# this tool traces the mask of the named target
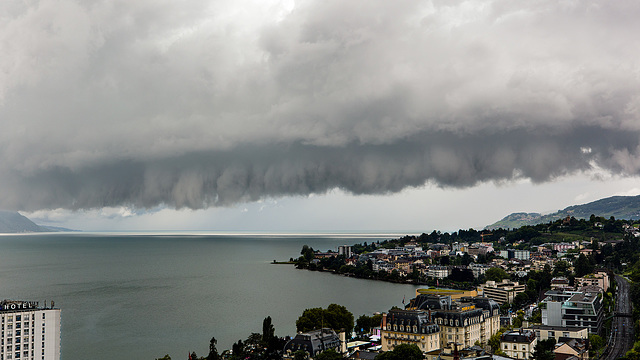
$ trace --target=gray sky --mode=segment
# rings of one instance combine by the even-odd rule
[[[486,225],[513,211],[549,211],[615,194],[637,195],[640,166],[640,22],[640,3],[629,1],[531,1],[202,1],[85,1],[5,1],[0,3],[0,208],[22,211],[39,222],[83,229],[341,230],[444,230]]]

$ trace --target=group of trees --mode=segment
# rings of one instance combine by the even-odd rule
[[[240,340],[232,345],[232,353],[228,358],[232,360],[239,360],[243,359],[250,360],[276,360],[282,358],[282,353],[286,340],[275,335],[275,329],[272,323],[272,319],[269,316],[263,320],[263,326],[262,333],[252,333],[244,342]]]
[[[354,315],[343,306],[335,304],[330,304],[327,309],[319,308],[312,308],[304,310],[303,314],[297,319],[296,324],[297,331],[305,332],[322,328],[330,328],[337,332],[343,331],[346,332],[347,336],[350,336],[354,326]]]
[[[231,351],[226,350],[219,354],[217,347],[217,341],[215,337],[212,337],[209,344],[209,354],[205,357],[200,357],[194,352],[189,353],[188,360],[219,360],[223,359],[236,360],[278,360],[282,359],[282,352],[286,342],[285,338],[275,336],[275,329],[272,323],[272,318],[269,316],[263,320],[263,326],[262,333],[251,333],[245,341],[240,340],[232,345]],[[163,357],[155,360],[172,360],[168,354]]]
[[[418,346],[414,344],[403,344],[395,346],[393,350],[381,353],[376,356],[374,360],[422,360],[423,358],[422,352]]]
[[[374,316],[361,315],[356,321],[355,330],[357,334],[368,334],[373,328],[381,326],[382,318],[382,314],[372,315]]]

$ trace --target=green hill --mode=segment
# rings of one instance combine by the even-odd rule
[[[615,196],[602,199],[592,202],[586,204],[570,206],[564,209],[551,214],[543,215],[536,213],[513,213],[493,224],[486,226],[486,229],[505,228],[514,228],[526,225],[533,225],[545,223],[569,216],[588,219],[591,214],[608,218],[613,216],[617,219],[640,219],[640,195],[638,196]]]

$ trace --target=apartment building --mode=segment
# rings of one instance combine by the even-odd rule
[[[482,285],[478,289],[478,293],[484,296],[494,300],[500,304],[513,303],[514,300],[517,294],[525,291],[525,284],[520,285],[518,282],[513,282],[505,278],[502,282],[498,283],[494,281],[488,281]]]
[[[596,286],[600,287],[604,292],[608,291],[610,284],[609,278],[608,274],[604,271],[599,271],[594,274],[590,274],[580,278],[575,278],[575,283],[577,287],[592,286]]]
[[[510,331],[503,334],[501,338],[501,344],[500,346],[505,355],[517,359],[531,359],[537,342],[537,340],[534,332],[530,330],[518,330],[516,331]]]
[[[552,326],[565,326],[588,328],[589,334],[598,334],[603,321],[603,314],[602,295],[597,288],[589,287],[585,287],[577,291],[572,291],[552,290],[545,293],[546,297],[540,304],[543,325]]]
[[[402,343],[416,344],[424,353],[446,347],[452,343],[457,343],[461,348],[473,346],[477,342],[487,345],[488,339],[500,329],[500,323],[499,304],[491,299],[482,297],[463,297],[453,302],[450,296],[427,294],[420,294],[410,301],[410,310],[391,309],[388,314],[383,314],[383,329],[381,339],[384,350],[391,349],[395,346]]]
[[[60,324],[61,309],[55,309],[52,301],[50,307],[40,307],[38,302],[24,301],[2,300],[0,304],[0,323],[1,329],[0,344],[0,360],[60,360],[61,331]]]
[[[539,342],[547,339],[554,338],[558,344],[561,338],[588,339],[589,333],[588,328],[584,327],[556,326],[539,325],[535,325],[528,328],[530,330],[534,331]]]
[[[432,323],[427,312],[419,310],[413,310],[391,309],[387,314],[383,314],[382,327],[381,343],[383,351],[389,351],[394,349],[397,345],[404,344],[415,344],[424,352],[435,350],[440,348],[440,329],[438,325]]]

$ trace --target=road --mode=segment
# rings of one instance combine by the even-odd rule
[[[612,323],[612,334],[604,334],[610,337],[610,342],[608,350],[601,359],[610,360],[617,359],[624,356],[629,349],[633,346],[633,320],[631,316],[631,303],[629,297],[629,290],[630,286],[627,280],[616,274],[615,279],[617,286],[617,297],[615,313]]]

